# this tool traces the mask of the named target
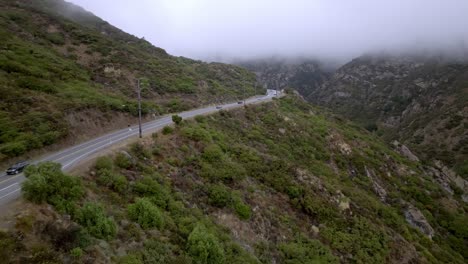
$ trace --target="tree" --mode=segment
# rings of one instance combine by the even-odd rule
[[[63,173],[60,164],[51,162],[45,162],[38,165],[30,165],[25,171],[26,180],[22,186],[22,190],[23,194],[26,199],[35,203],[39,203],[46,202],[54,206],[60,211],[65,211],[69,213],[76,201],[84,195],[84,190],[81,182],[79,178],[73,177]]]
[[[176,125],[180,125],[181,124],[183,119],[178,115],[172,115],[172,120]]]
[[[97,238],[106,239],[112,238],[116,235],[117,231],[117,227],[115,223],[111,218],[107,217],[102,206],[98,204],[94,203],[86,203],[80,210],[77,217],[77,222],[86,228],[90,234]]]
[[[131,220],[138,222],[141,226],[141,227],[145,229],[154,227],[161,228],[164,226],[164,222],[163,215],[159,208],[152,203],[148,198],[138,198],[135,203],[128,206],[128,213]]]

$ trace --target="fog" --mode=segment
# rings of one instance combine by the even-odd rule
[[[134,0],[70,0],[125,31],[144,38],[174,55],[209,60],[225,60],[229,58],[245,59],[254,57],[275,56],[296,57],[300,56],[346,60],[370,52],[384,51],[389,52],[457,52],[468,49],[468,0],[291,0],[285,1],[271,0]]]

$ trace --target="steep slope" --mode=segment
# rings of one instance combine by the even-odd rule
[[[262,86],[268,89],[277,89],[292,88],[298,91],[302,96],[307,97],[316,89],[329,79],[333,71],[333,67],[324,64],[317,60],[309,59],[297,59],[275,58],[268,59],[256,59],[236,62],[234,63],[246,68],[256,73],[258,81],[260,82]]]
[[[342,67],[335,73],[329,81],[311,92],[307,99],[311,102],[327,106],[334,111],[356,121],[371,130],[375,130],[387,140],[398,140],[409,147],[422,159],[428,161],[439,160],[453,168],[457,169],[459,174],[468,177],[468,63],[444,59],[445,57],[368,55],[356,59]]]
[[[185,121],[175,128],[167,127],[162,131],[108,157],[101,158],[81,178],[64,175],[52,164],[27,169],[28,179],[23,187],[24,197],[33,202],[18,214],[14,231],[0,233],[0,255],[4,261],[99,263],[382,263],[463,263],[467,256],[467,206],[461,199],[460,189],[452,194],[440,186],[435,171],[441,175],[441,171],[404,158],[369,132],[306,103],[296,96],[291,95],[267,104],[248,107],[230,112],[223,111],[211,116],[199,116],[193,121]]]
[[[144,115],[158,115],[170,112],[175,112],[205,104],[233,99],[254,94],[255,75],[242,68],[218,63],[206,63],[169,55],[162,49],[153,46],[146,41],[127,34],[81,8],[61,0],[0,0],[0,31],[0,161],[67,139],[71,141],[84,136],[90,136],[107,129],[126,126],[137,112],[136,95],[136,78],[147,79],[142,93]]]

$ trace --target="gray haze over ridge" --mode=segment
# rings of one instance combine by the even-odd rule
[[[234,1],[212,0],[136,0],[132,1],[118,0],[69,0],[127,32],[146,39],[156,46],[166,49],[172,55],[208,60],[246,59],[271,56],[324,58],[344,61],[369,52],[450,52],[457,56],[461,53],[466,56],[468,48],[468,0],[305,0],[290,0],[286,1],[268,0],[238,0]]]

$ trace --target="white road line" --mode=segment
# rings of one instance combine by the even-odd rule
[[[20,183],[16,183],[12,184],[2,189],[0,189],[0,192],[7,189],[11,188],[11,187],[19,184]]]
[[[137,130],[138,126],[133,126],[135,131],[128,131],[127,129],[115,131],[115,132],[105,135],[99,137],[72,147],[68,149],[63,150],[37,161],[32,163],[36,163],[48,160],[51,161],[58,161],[71,156],[76,155],[84,151],[97,145],[101,145],[96,148],[89,150],[63,165],[64,169],[72,165],[84,157],[123,140],[129,138],[138,134]],[[153,130],[162,126],[172,124],[172,121],[169,115],[166,115],[157,120],[151,121],[143,124],[142,131],[145,132],[149,130]],[[179,115],[189,118],[202,114],[210,113],[216,111],[215,107],[205,107],[207,108],[197,109],[180,113]],[[20,187],[0,197],[0,200],[8,196],[21,190],[21,187]],[[1,192],[20,184],[20,181],[0,189]],[[225,109],[235,108],[237,104],[233,103],[224,105]],[[260,98],[262,99],[260,100],[267,99],[272,95],[268,95]],[[255,100],[246,100],[247,103],[254,102]],[[10,180],[17,177],[13,177],[4,181]]]
[[[12,194],[21,190],[21,188],[19,188],[6,194],[2,196],[0,196],[0,199],[4,199],[3,198],[8,196]]]

